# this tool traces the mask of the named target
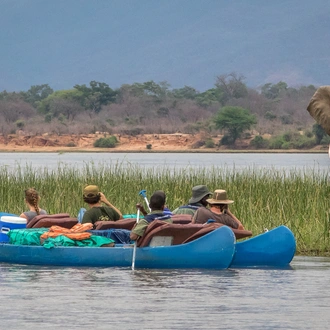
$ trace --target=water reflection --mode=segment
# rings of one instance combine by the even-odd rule
[[[265,329],[326,329],[330,321],[328,309],[330,304],[330,282],[326,280],[330,275],[330,258],[304,257],[294,257],[291,269],[238,269],[216,270],[132,270],[128,268],[78,268],[26,266],[0,264],[0,277],[2,292],[1,329],[64,329],[88,328],[99,329],[110,329],[114,328],[127,329]]]
[[[199,277],[204,281],[203,283],[204,287],[208,287],[211,281],[216,277],[220,282],[225,282],[227,277],[231,280],[236,276],[238,276],[238,271],[231,269],[224,270],[141,270],[135,271],[131,273],[131,277],[133,285],[149,286],[150,285],[157,285],[161,287],[174,288],[181,287],[192,288],[195,286],[195,282],[191,280],[192,278]]]

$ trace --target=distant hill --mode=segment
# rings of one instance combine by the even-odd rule
[[[120,87],[123,83],[144,82],[150,80],[158,82],[166,80],[174,89],[188,85],[203,91],[213,86],[216,76],[234,71],[245,76],[247,84],[254,88],[269,82],[275,83],[282,80],[293,86],[310,84],[325,85],[330,83],[330,0],[303,1],[299,0],[279,0],[275,1],[253,0],[249,1],[243,0],[232,1],[218,0],[168,0],[164,1],[144,0],[59,0],[55,1],[33,0],[2,0],[0,14],[0,43],[1,47],[0,68],[0,90],[14,91],[27,90],[31,85],[48,84],[55,89],[68,89],[77,84],[87,84],[92,80],[105,82],[113,88]]]

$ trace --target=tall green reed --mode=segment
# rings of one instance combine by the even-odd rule
[[[83,187],[88,184],[96,184],[109,200],[124,213],[136,213],[135,204],[139,202],[144,203],[143,199],[137,193],[145,188],[149,199],[153,191],[160,189],[165,191],[167,195],[167,205],[171,210],[186,203],[191,196],[191,187],[200,184],[206,184],[211,191],[218,189],[226,189],[229,197],[236,202],[229,207],[242,222],[246,229],[252,230],[255,235],[263,232],[265,228],[270,229],[280,225],[287,225],[293,232],[297,241],[297,252],[305,254],[327,254],[329,250],[329,184],[327,175],[323,173],[308,172],[300,173],[293,171],[286,173],[273,169],[261,170],[250,168],[242,170],[223,167],[214,167],[210,169],[186,167],[174,168],[164,166],[151,168],[146,168],[124,163],[94,165],[91,161],[81,169],[60,164],[54,171],[46,168],[34,169],[28,166],[23,167],[17,166],[14,171],[4,167],[0,167],[1,192],[0,211],[18,214],[27,209],[24,200],[24,190],[29,187],[34,187],[39,191],[41,198],[40,206],[44,208],[50,213],[68,213],[73,216],[77,215],[79,209],[86,206],[82,199]]]

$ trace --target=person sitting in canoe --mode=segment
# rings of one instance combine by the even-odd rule
[[[40,198],[39,194],[35,188],[29,188],[25,190],[25,202],[27,205],[29,209],[29,211],[23,212],[19,217],[27,219],[27,223],[28,222],[38,215],[44,215],[48,213],[45,210],[40,208],[39,205]]]
[[[130,234],[130,239],[134,241],[138,240],[144,233],[146,229],[151,222],[155,220],[163,220],[161,221],[172,223],[171,215],[164,213],[164,209],[166,201],[166,196],[164,192],[160,190],[154,192],[150,199],[149,206],[151,211],[148,215],[144,208],[139,202],[136,206],[144,216],[144,219],[140,219],[132,230]]]
[[[206,199],[207,203],[210,205],[210,209],[203,207],[198,209],[193,216],[192,223],[204,224],[211,219],[218,223],[221,223],[235,229],[244,230],[244,228],[242,224],[237,218],[229,209],[228,205],[229,205],[235,202],[228,199],[226,190],[215,190],[212,198]]]
[[[83,193],[83,200],[89,205],[90,209],[85,212],[82,219],[82,223],[92,223],[93,225],[98,221],[114,221],[118,220],[122,218],[122,213],[113,205],[109,202],[102,192],[100,192],[98,186],[94,185],[89,185],[84,188]]]
[[[197,185],[192,188],[192,196],[189,200],[187,205],[184,205],[179,207],[173,211],[171,212],[174,214],[189,214],[193,216],[199,207],[205,207],[209,204],[206,201],[212,194],[208,189],[206,185]]]

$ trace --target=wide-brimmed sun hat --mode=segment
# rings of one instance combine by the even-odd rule
[[[192,196],[189,200],[188,203],[191,204],[196,203],[200,201],[206,196],[212,195],[212,194],[208,189],[206,185],[197,185],[199,186],[194,186],[192,189]]]
[[[213,197],[206,200],[209,204],[230,204],[234,203],[234,201],[227,198],[227,194],[226,190],[215,190],[213,194]]]
[[[84,188],[83,192],[83,196],[86,197],[97,197],[95,196],[99,195],[99,190],[98,186],[94,185],[88,185]]]

